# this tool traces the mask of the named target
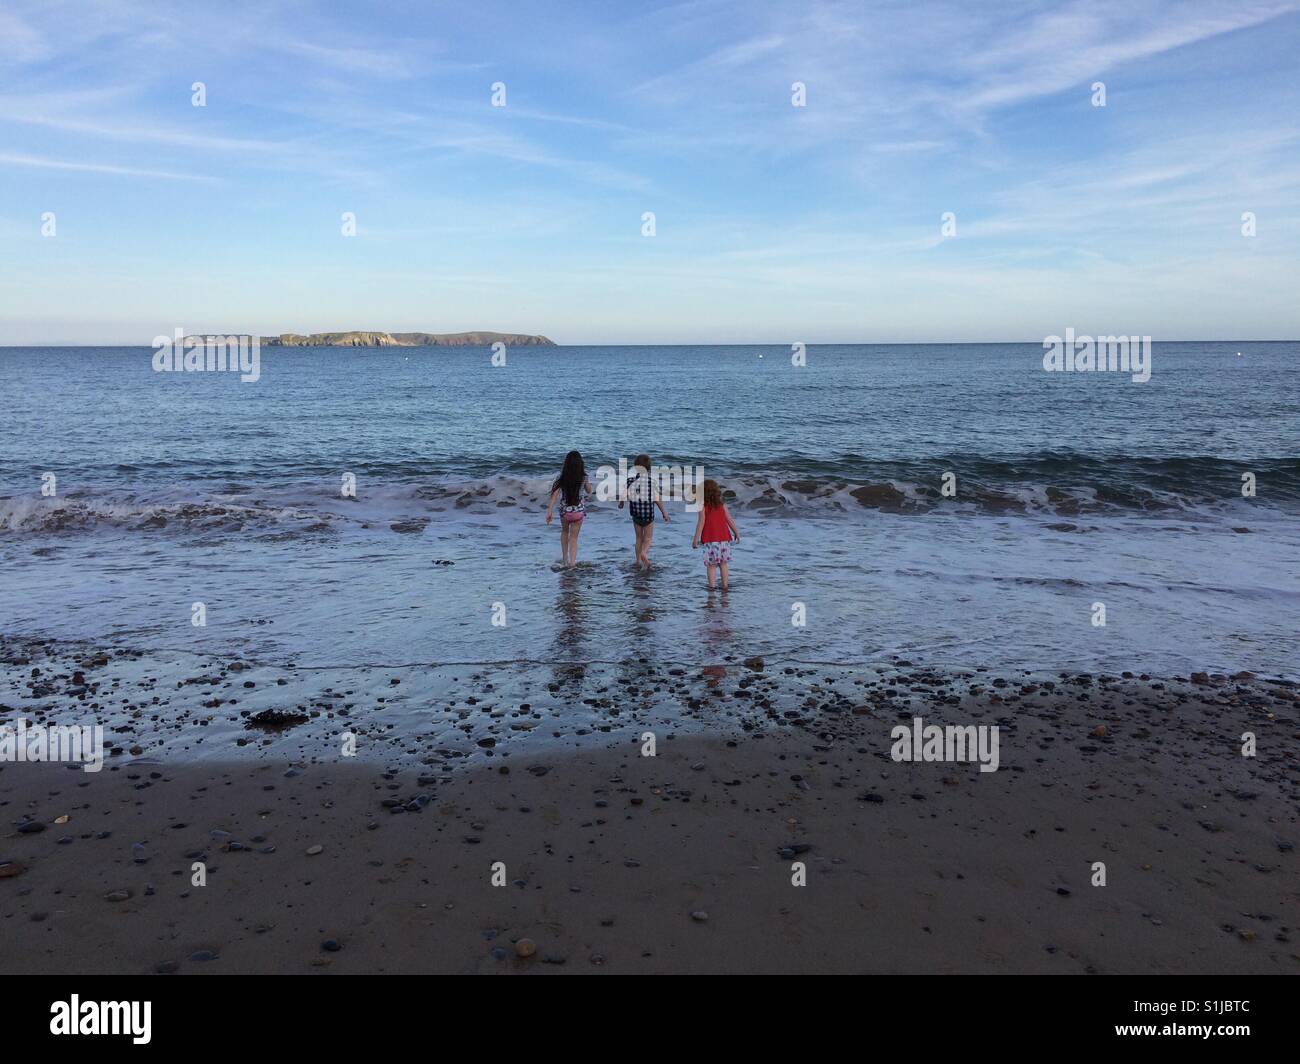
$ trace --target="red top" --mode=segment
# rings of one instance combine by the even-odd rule
[[[728,524],[726,506],[722,505],[714,508],[706,507],[704,511],[705,516],[700,539],[700,543],[721,542],[730,542],[731,536]]]

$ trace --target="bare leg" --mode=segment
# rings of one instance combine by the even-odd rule
[[[576,565],[577,556],[578,538],[581,526],[581,522],[573,522],[570,527],[569,546],[569,559],[567,563],[570,568]]]
[[[728,564],[724,562],[720,565],[721,577],[721,585],[723,590],[728,589]]]
[[[706,570],[708,585],[709,589],[715,589],[716,579],[717,566],[710,565],[706,565]]]
[[[649,551],[653,541],[654,531],[654,524],[650,523],[643,527],[642,560],[646,569],[650,569]]]
[[[560,529],[561,563],[567,566],[568,554],[569,523],[562,523]]]

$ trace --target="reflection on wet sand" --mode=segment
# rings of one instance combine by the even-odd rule
[[[623,583],[626,591],[626,608],[620,613],[625,619],[626,639],[621,643],[627,649],[620,657],[620,681],[628,695],[648,705],[652,691],[645,683],[647,675],[666,655],[660,644],[660,629],[657,623],[664,612],[661,588],[657,587],[658,581],[650,572],[632,568],[626,575]],[[667,657],[676,661],[676,655],[669,651]]]
[[[558,573],[556,611],[558,622],[555,627],[552,657],[555,663],[553,671],[555,684],[561,687],[567,684],[580,687],[585,673],[583,662],[586,658],[586,610],[584,606],[581,570],[576,567],[562,570]]]
[[[725,652],[736,650],[734,633],[730,621],[730,592],[708,590],[704,609],[700,613],[699,633],[700,645],[705,652],[705,658],[709,660],[723,656]]]

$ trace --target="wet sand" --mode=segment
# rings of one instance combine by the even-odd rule
[[[475,972],[765,972],[1296,973],[1299,710],[1295,685],[1240,675],[1175,679],[939,673],[900,661],[872,672],[754,661],[705,667],[639,663],[561,670],[450,668],[303,676],[266,667],[194,662],[10,641],[3,649],[0,720],[103,721],[118,750],[97,774],[58,764],[0,764],[0,970],[8,973]],[[890,729],[917,716],[929,723],[999,726],[1001,766],[892,761]],[[270,706],[303,716],[272,732],[247,722]],[[340,757],[340,734],[352,728],[358,756]],[[1242,757],[1242,733],[1256,735],[1256,757]],[[656,734],[656,757],[642,756],[644,732]],[[195,861],[206,865],[206,886],[191,883]],[[1105,862],[1106,885],[1093,886],[1094,862]]]

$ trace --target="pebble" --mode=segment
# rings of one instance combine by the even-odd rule
[[[323,846],[319,844],[315,844],[308,848],[305,852],[308,855],[318,855],[323,852]]]
[[[525,958],[533,956],[536,952],[537,946],[531,939],[523,938],[516,942],[515,947],[516,955],[521,958]]]

